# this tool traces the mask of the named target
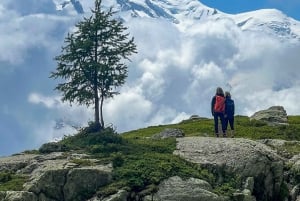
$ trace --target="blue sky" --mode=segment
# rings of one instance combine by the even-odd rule
[[[233,14],[261,9],[270,8],[275,8],[282,11],[283,12],[287,15],[294,18],[299,21],[300,19],[300,0],[200,0],[200,2],[210,7],[216,8],[221,11],[227,13]]]

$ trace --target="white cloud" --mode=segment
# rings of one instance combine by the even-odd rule
[[[199,23],[184,25],[175,25],[162,19],[132,19],[126,23],[130,33],[135,39],[138,49],[138,54],[132,56],[132,63],[128,63],[129,67],[129,76],[125,85],[120,90],[121,94],[104,102],[104,119],[106,124],[112,123],[120,132],[152,125],[175,123],[187,118],[193,114],[210,117],[210,101],[215,92],[216,87],[221,86],[226,90],[230,90],[236,103],[237,114],[250,115],[258,110],[267,108],[274,105],[283,105],[289,115],[300,114],[300,107],[297,107],[300,90],[299,72],[300,53],[300,43],[283,42],[276,38],[259,33],[242,31],[229,19],[209,20]],[[47,11],[43,11],[42,5],[51,4],[50,0],[40,1],[32,0],[28,1],[33,7],[21,12],[21,8],[17,4],[19,0],[3,0],[0,4],[0,88],[2,92],[0,116],[1,122],[5,122],[0,130],[1,133],[6,133],[0,140],[0,154],[7,154],[17,150],[28,149],[41,143],[57,138],[72,131],[71,127],[66,127],[62,130],[55,129],[55,120],[60,119],[82,125],[93,119],[93,108],[62,103],[57,93],[52,91],[57,81],[49,79],[49,73],[55,69],[56,64],[53,60],[54,56],[58,55],[67,31],[72,30],[74,23],[78,19],[71,15],[61,16],[50,6]],[[93,0],[83,1],[85,10],[93,5]],[[6,140],[12,141],[14,146],[8,149]],[[42,14],[38,11],[46,12],[48,14]]]

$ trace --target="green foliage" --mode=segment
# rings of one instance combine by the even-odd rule
[[[225,175],[225,177],[223,183],[217,185],[214,189],[214,191],[216,194],[225,196],[232,197],[234,192],[236,192],[236,190],[240,188],[241,184],[241,178],[237,175]]]
[[[150,137],[168,128],[177,128],[183,130],[186,136],[214,136],[213,125],[213,120],[203,118],[196,120],[187,120],[177,124],[153,126],[124,133],[120,135],[115,132],[112,128],[107,128],[99,132],[89,133],[84,129],[76,135],[72,136],[66,136],[59,144],[69,150],[81,150],[91,154],[96,158],[101,161],[111,162],[114,168],[113,173],[113,182],[110,184],[99,189],[97,193],[100,197],[109,195],[115,193],[119,190],[125,188],[129,191],[135,191],[137,195],[145,195],[153,193],[157,190],[157,185],[163,180],[175,175],[183,178],[183,179],[191,177],[198,178],[208,181],[214,189],[214,192],[220,195],[231,196],[235,191],[241,187],[242,183],[238,175],[222,175],[222,183],[213,172],[188,162],[172,154],[176,148],[176,138],[171,138],[158,140]],[[271,126],[259,121],[250,121],[249,117],[241,116],[236,116],[235,120],[236,126],[236,131],[235,136],[252,139],[263,139],[268,138],[290,140],[295,140],[299,139],[300,127],[300,117],[296,116],[289,117],[289,126]],[[278,149],[291,154],[300,153],[300,148],[297,142],[289,141]],[[295,183],[300,183],[300,171],[295,169],[291,170],[292,176],[296,179]],[[286,197],[286,186],[282,185],[280,196]],[[80,165],[84,165],[86,161],[74,161]]]
[[[143,193],[147,193],[146,188],[156,186],[163,180],[176,175],[185,178],[193,177],[197,178],[201,178],[205,180],[215,180],[214,176],[207,171],[200,168],[172,154],[176,146],[176,142],[174,138],[160,140],[141,138],[132,139],[127,140],[126,149],[123,149],[122,151],[112,155],[113,167],[114,167],[113,174],[113,178],[116,185],[112,185],[102,188],[100,194],[107,194],[108,192],[115,191],[119,188],[126,186],[130,189],[137,192],[143,191]],[[117,185],[122,183],[122,186]],[[152,190],[157,188],[151,188]]]
[[[51,73],[50,78],[66,80],[65,82],[58,84],[55,89],[62,92],[62,101],[74,102],[79,104],[88,106],[93,104],[95,109],[95,124],[98,132],[104,126],[103,113],[102,111],[104,99],[111,98],[119,92],[115,89],[123,85],[128,75],[127,66],[124,61],[129,60],[129,56],[137,51],[134,42],[134,38],[129,38],[129,34],[124,32],[127,30],[122,21],[113,18],[115,13],[110,9],[105,12],[101,10],[101,0],[95,0],[95,7],[92,11],[92,16],[81,21],[76,24],[76,31],[68,34],[65,40],[65,44],[60,55],[55,58],[57,65],[56,71]]]
[[[284,182],[283,181],[280,187],[279,201],[280,200],[286,200],[289,196],[289,190],[287,184]]]
[[[22,153],[27,154],[40,154],[39,150],[26,150]]]
[[[113,154],[112,161],[113,168],[121,167],[124,163],[124,159],[125,160],[123,155],[120,153],[116,153],[114,156]]]
[[[46,143],[41,146],[38,151],[40,152],[38,153],[45,153],[45,154],[53,152],[62,152],[70,150],[64,145],[56,142],[48,142],[50,143]]]
[[[18,175],[14,173],[10,172],[0,172],[0,191],[19,191],[23,190],[23,184],[27,181],[27,177],[23,175]]]
[[[111,128],[109,127],[99,132],[86,134],[85,132],[81,132],[75,135],[71,136],[66,136],[58,143],[62,146],[69,150],[84,150],[91,153],[109,153],[118,151],[122,146],[125,142],[126,141]]]
[[[268,125],[264,122],[255,120],[250,121],[250,118],[245,116],[235,116],[235,137],[239,137],[251,139],[273,139],[296,140],[300,140],[300,116],[289,116],[288,121],[289,125],[284,125],[272,126]],[[146,128],[136,130],[124,133],[124,138],[131,139],[145,137],[149,137],[156,133],[162,132],[165,128],[177,128],[183,130],[186,136],[214,136],[214,124],[213,119],[202,118],[198,120],[186,120],[182,122],[177,124],[154,126]]]

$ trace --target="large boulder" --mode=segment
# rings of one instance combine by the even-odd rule
[[[280,106],[273,106],[269,108],[268,109],[259,111],[253,114],[250,118],[250,120],[254,120],[252,119],[263,121],[271,125],[277,125],[282,124],[286,125],[288,124],[288,120],[286,111],[285,111],[284,107]]]
[[[283,163],[284,159],[277,155],[276,152],[269,147],[261,143],[255,141],[239,138],[235,139],[227,138],[195,137],[188,137],[184,138],[177,138],[177,150],[173,153],[193,163],[199,164],[199,166],[208,168],[217,175],[220,182],[222,182],[225,174],[231,175],[233,174],[238,175],[244,180],[250,177],[254,177],[254,188],[253,193],[258,200],[276,200],[280,193],[281,185],[283,181],[283,169],[284,165]]]
[[[62,159],[51,161],[46,161],[40,164],[39,168],[34,171],[31,175],[31,181],[25,184],[25,190],[32,192],[40,196],[42,193],[44,197],[52,198],[54,200],[77,201],[83,200],[86,196],[93,195],[99,187],[106,185],[111,181],[111,167],[107,166],[99,165],[83,167],[76,167],[77,165],[66,160]]]
[[[26,175],[30,178],[23,186],[23,191],[14,191],[0,192],[0,200],[11,201],[32,201],[36,200],[51,201],[81,201],[94,194],[99,188],[110,183],[112,179],[112,169],[111,164],[105,165],[97,164],[97,160],[85,158],[89,156],[82,154],[74,154],[70,153],[67,155],[61,152],[51,152],[53,153],[40,155],[22,154],[4,158],[0,158],[0,171],[5,171],[9,170],[14,172],[15,174]],[[74,163],[74,159],[86,160],[90,160],[89,166],[81,166],[78,164]]]
[[[161,182],[161,183],[158,188],[159,188],[158,192],[156,193],[152,196],[146,196],[144,200],[145,201],[193,201],[197,200],[206,201],[224,201],[228,199],[221,197],[212,192],[212,188],[210,184],[203,180],[193,178],[187,179],[189,180],[184,180],[177,176],[175,176]]]

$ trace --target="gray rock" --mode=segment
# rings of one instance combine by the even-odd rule
[[[143,201],[193,201],[197,200],[206,201],[222,201],[227,200],[223,197],[220,197],[217,195],[211,192],[212,188],[208,182],[199,179],[191,178],[187,180],[182,180],[179,176],[175,176],[165,180],[159,184],[159,189],[157,193],[156,193],[152,196],[146,196]]]
[[[117,193],[106,198],[100,200],[103,201],[127,201],[128,193],[127,191],[123,190],[119,190]]]
[[[233,201],[256,201],[256,198],[250,194],[252,193],[247,189],[245,189],[241,192],[237,192],[233,194]]]
[[[249,190],[250,194],[250,196],[253,192],[254,188],[254,178],[252,177],[248,177],[245,182],[244,186],[244,190],[245,189]]]
[[[33,193],[24,191],[8,191],[6,192],[0,192],[0,200],[3,201],[38,201],[38,200],[37,196]]]
[[[198,115],[191,115],[189,119],[190,120],[198,120],[202,118]]]
[[[108,184],[109,184],[112,178],[111,174],[111,170],[104,166],[91,166],[93,167],[76,168],[69,171],[66,178],[66,182],[63,189],[64,195],[64,200],[67,201],[82,201],[84,197],[81,196],[82,193],[87,193],[91,195],[93,195],[99,188]]]
[[[266,145],[250,140],[239,138],[234,139],[230,138],[191,137],[187,137],[185,138],[177,138],[177,150],[173,153],[191,162],[198,164],[211,170],[219,177],[219,182],[222,182],[224,173],[235,174],[240,175],[243,180],[245,180],[249,177],[253,177],[255,182],[254,186],[259,186],[260,189],[256,189],[259,194],[257,198],[271,200],[280,193],[280,189],[283,179],[283,158],[276,154],[276,152]]]
[[[292,201],[296,201],[298,196],[299,196],[300,190],[300,189],[299,185],[295,185],[297,186],[294,186],[290,192],[290,200]]]
[[[165,129],[161,132],[152,136],[152,138],[157,139],[163,139],[171,137],[184,137],[184,133],[181,129],[167,128]]]
[[[282,124],[284,125],[288,125],[288,121],[287,114],[285,110],[282,106],[273,106],[266,110],[262,110],[255,113],[250,117],[250,120],[256,119],[254,120],[260,120],[265,122],[271,125],[278,125]]]
[[[0,171],[8,170],[13,171],[17,174],[24,174],[29,177],[29,181],[23,185],[25,191],[11,192],[0,192],[0,200],[12,201],[16,200],[25,201],[30,200],[57,201],[61,200],[70,201],[80,201],[84,199],[87,194],[91,196],[97,191],[99,187],[106,185],[111,181],[111,174],[112,169],[111,165],[98,165],[83,167],[79,167],[79,165],[72,162],[73,159],[88,158],[89,156],[85,154],[67,154],[60,152],[51,152],[53,153],[40,155],[34,154],[20,154],[4,158],[0,158]],[[90,159],[96,163],[97,159]],[[35,199],[31,197],[35,195]]]

